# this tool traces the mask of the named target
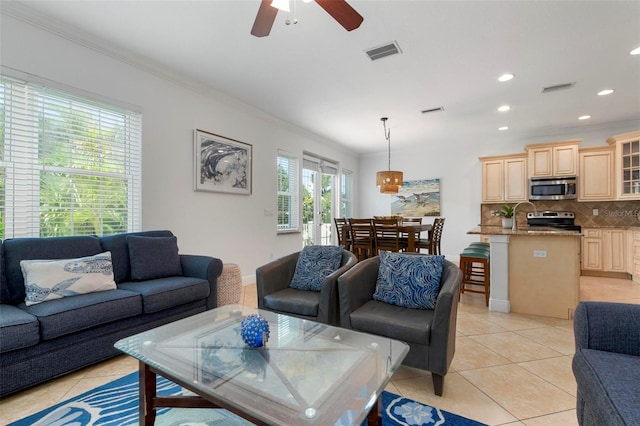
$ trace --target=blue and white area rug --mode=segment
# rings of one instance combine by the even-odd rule
[[[138,425],[138,373],[133,373],[15,422],[7,426],[115,426]],[[385,391],[382,396],[383,412],[382,426],[416,426],[420,425],[439,426],[482,426],[483,424]],[[223,409],[194,409],[163,408],[158,410],[155,425],[160,426],[246,426],[252,424]],[[158,377],[157,391],[159,395],[180,395],[184,391],[181,387],[163,378]]]

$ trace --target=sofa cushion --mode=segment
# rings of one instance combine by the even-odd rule
[[[381,251],[380,256],[380,262],[375,292],[373,296],[374,300],[409,308],[418,309],[434,309],[439,291],[444,261],[444,256],[415,255]]]
[[[25,297],[25,291],[23,275],[20,265],[20,261],[38,259],[67,259],[93,255],[104,252],[97,237],[91,236],[76,236],[70,237],[28,238],[22,238],[8,239],[3,241],[5,267],[7,284],[10,296],[8,303],[15,305],[24,301]]]
[[[106,252],[96,255],[73,259],[53,260],[24,260],[20,262],[24,277],[26,297],[25,302],[27,306],[61,298],[75,296],[82,294],[111,290],[115,290],[116,286],[113,276],[113,271],[110,252]]]
[[[340,267],[344,248],[343,246],[305,246],[298,256],[294,275],[290,284],[291,288],[299,290],[314,291],[320,291],[325,278]]]
[[[48,340],[107,323],[142,314],[142,304],[140,295],[129,291],[117,289],[117,290],[79,295],[75,297],[62,298],[30,306],[23,304],[17,306],[38,318],[40,325],[40,331],[42,340]]]
[[[129,252],[127,240],[128,236],[166,237],[174,236],[169,230],[158,230],[156,231],[144,231],[140,232],[119,234],[101,237],[99,241],[103,251],[110,251],[112,255],[112,261],[114,269],[114,278],[117,283],[131,280],[131,272],[129,260]]]
[[[159,279],[136,282],[127,282],[118,284],[118,288],[138,293],[142,296],[143,310],[144,313],[152,313],[176,306],[195,301],[206,299],[210,292],[209,282],[200,278],[188,277],[168,277]]]
[[[31,346],[36,344],[40,341],[39,323],[36,317],[22,310],[15,306],[6,304],[0,304],[0,353],[6,352]]]
[[[369,301],[350,314],[350,322],[353,329],[373,334],[380,335],[407,342],[423,344],[430,341],[430,333],[434,310],[411,309],[376,301]]]
[[[638,404],[638,396],[640,392],[640,357],[636,356],[589,349],[579,348],[574,357],[573,364],[573,369],[579,392],[586,401],[590,414],[601,424],[636,424],[640,416],[640,404]]]
[[[264,304],[266,309],[277,311],[312,317],[318,317],[320,298],[320,292],[308,291],[303,291],[290,288],[288,288],[269,294],[264,297]]]
[[[127,239],[129,251],[129,259],[131,267],[131,278],[135,281],[139,281],[183,275],[178,251],[177,240],[176,236],[166,237],[155,237],[135,236],[129,235]]]

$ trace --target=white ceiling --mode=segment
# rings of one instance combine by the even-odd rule
[[[298,25],[285,25],[286,12],[279,12],[270,36],[259,39],[249,34],[261,0],[157,1],[98,1],[92,0],[3,2],[3,9],[11,7],[34,14],[34,19],[51,18],[75,36],[86,32],[84,42],[98,42],[123,55],[135,55],[144,61],[225,93],[281,119],[363,153],[387,150],[379,117],[388,116],[393,150],[424,144],[487,141],[552,133],[582,126],[596,126],[636,121],[640,129],[640,55],[632,56],[628,53],[640,45],[640,1],[376,1],[352,0],[348,1],[365,19],[360,28],[348,33],[315,3],[296,2]],[[372,62],[363,51],[396,40],[403,53]],[[543,87],[575,81],[572,89],[541,95]],[[499,83],[496,78],[506,71],[517,75],[511,82]],[[441,106],[445,111],[423,115],[420,111]],[[605,87],[617,90],[610,96],[596,96]],[[498,113],[497,106],[511,104],[511,112]],[[591,120],[579,121],[577,116],[591,114]],[[510,130],[498,133],[498,126],[508,125]]]

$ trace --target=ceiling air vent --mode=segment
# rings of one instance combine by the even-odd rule
[[[572,88],[575,86],[575,82],[570,82],[572,83],[557,84],[559,85],[550,86],[543,88],[541,92],[543,94]]]
[[[397,54],[402,53],[402,52],[397,43],[395,41],[390,43],[367,50],[365,52],[372,61],[373,61],[389,56]]]
[[[442,107],[438,107],[436,108],[426,109],[421,111],[422,114],[432,113],[435,112],[444,111],[444,108]]]

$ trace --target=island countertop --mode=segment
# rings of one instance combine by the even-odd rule
[[[514,231],[510,228],[503,228],[502,226],[488,225],[480,225],[467,232],[467,234],[490,235],[507,235],[530,236],[580,236],[583,234],[578,231],[565,230],[551,227],[526,227],[520,228]]]

